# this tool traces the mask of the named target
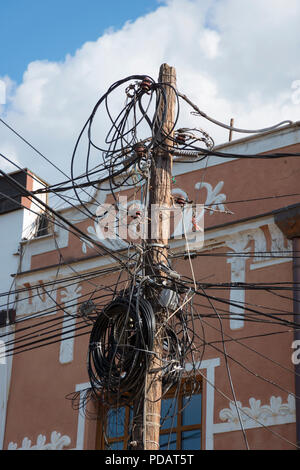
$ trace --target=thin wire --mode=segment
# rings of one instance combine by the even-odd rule
[[[227,372],[228,377],[232,394],[233,396],[234,402],[237,412],[240,425],[244,440],[245,444],[247,450],[251,450],[250,449],[248,441],[241,417],[239,408],[237,404],[237,400],[235,391],[229,366],[228,361],[228,356],[225,343],[224,340],[224,334],[222,321],[210,298],[206,297],[217,316],[219,321],[220,326],[220,330],[222,339],[222,343],[224,356]],[[202,289],[204,294],[206,295],[205,291],[206,290]]]

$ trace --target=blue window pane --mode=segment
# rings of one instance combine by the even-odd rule
[[[123,442],[124,441],[119,441],[121,442],[114,442],[109,445],[109,450],[123,450],[124,445]]]
[[[197,395],[188,396],[183,398],[182,424],[185,425],[200,424],[201,422],[201,394],[197,394]]]
[[[177,411],[176,400],[172,398],[168,398],[170,399],[163,399],[161,405],[161,429],[168,429],[174,427],[176,427],[177,423]]]
[[[201,448],[201,431],[199,430],[190,430],[192,431],[188,431],[182,432],[182,436],[181,445],[182,450],[200,450]]]
[[[110,409],[108,413],[107,420],[107,433],[108,437],[120,437],[124,435],[125,410],[125,406],[117,409]]]
[[[160,435],[160,449],[163,450],[176,450],[176,433],[172,433],[170,434],[164,434]]]

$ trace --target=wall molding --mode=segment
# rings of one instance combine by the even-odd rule
[[[193,366],[192,364],[186,364],[185,369],[188,371],[194,368],[198,370],[206,369],[206,376],[201,375],[206,384],[205,393],[206,400],[205,429],[205,450],[213,450],[214,444],[213,440],[214,424],[214,410],[215,388],[215,368],[220,366],[220,358],[212,358],[197,363]]]
[[[251,397],[249,400],[249,405],[247,408],[242,406],[241,402],[237,402],[244,428],[247,429],[278,425],[292,423],[296,421],[295,397],[290,393],[287,398],[287,402],[283,402],[282,397],[271,396],[268,404],[262,405],[261,400]],[[224,423],[215,423],[213,429],[214,434],[241,430],[237,410],[235,404],[231,401],[229,404],[229,408],[222,409],[219,413],[219,418]]]
[[[82,286],[78,283],[67,286],[61,290],[61,298],[65,305],[64,308],[64,314],[61,339],[60,348],[59,360],[61,364],[65,364],[69,363],[73,361],[74,351],[74,329],[72,332],[72,328],[74,328],[76,322],[77,308],[77,300],[81,293]],[[72,306],[68,307],[68,302],[70,302]],[[67,334],[67,340],[66,337]]]

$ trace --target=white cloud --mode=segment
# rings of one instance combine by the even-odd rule
[[[204,56],[208,58],[209,59],[213,59],[217,57],[219,50],[220,35],[215,31],[206,29],[201,33],[199,37],[198,42],[200,48],[203,52]]]
[[[287,3],[283,0],[170,0],[155,11],[132,22],[127,22],[120,31],[109,30],[95,42],[87,42],[72,56],[68,55],[63,62],[36,61],[29,64],[24,74],[22,83],[17,87],[10,87],[8,103],[0,115],[5,119],[53,162],[69,174],[71,153],[80,130],[96,102],[113,82],[132,74],[148,74],[157,79],[160,63],[166,62],[176,67],[179,90],[191,97],[207,114],[227,122],[234,116],[236,126],[255,128],[268,126],[285,119],[300,120],[299,106],[292,96],[295,91],[291,87],[293,82],[300,79],[300,64],[298,60],[300,37],[298,33],[300,14],[300,1],[291,0]],[[0,129],[0,152],[7,153],[51,183],[56,182],[59,174],[2,125]],[[195,117],[192,122],[208,130],[218,143],[227,140],[229,133]],[[184,119],[191,119],[187,112],[183,112]]]

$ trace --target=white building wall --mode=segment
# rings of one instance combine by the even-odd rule
[[[3,293],[13,289],[13,279],[10,275],[17,272],[19,262],[18,247],[20,239],[22,235],[23,221],[23,217],[24,211],[22,209],[6,213],[0,215],[0,254],[0,291]],[[6,411],[12,363],[12,356],[8,358],[3,358],[0,362],[0,449],[2,449],[5,429],[6,417]],[[14,306],[8,303],[14,301],[14,295],[8,296],[0,297],[0,311]],[[13,332],[13,327],[7,327],[0,328],[0,341],[5,341],[7,337],[2,335]],[[1,349],[5,352],[3,348]]]
[[[17,269],[18,269],[19,257],[16,253],[18,252],[18,247],[22,236],[23,224],[23,217],[24,212],[22,209],[0,215],[0,261],[0,291],[5,292],[9,290],[14,279],[9,275],[16,273]],[[0,310],[4,309],[3,305],[6,299],[1,298]]]
[[[0,292],[3,293],[14,289],[14,278],[10,275],[17,273],[21,266],[23,253],[27,246],[23,247],[22,253],[19,252],[20,242],[22,238],[33,239],[35,232],[37,215],[29,210],[20,208],[20,209],[5,213],[0,215]],[[3,444],[5,431],[7,403],[9,390],[13,355],[6,358],[0,357],[0,449],[3,449]],[[3,341],[13,339],[14,331],[14,326],[12,325],[0,328],[0,352],[5,352],[3,345]],[[0,310],[4,310],[7,308],[13,308],[15,296],[13,294],[6,296],[0,297]],[[31,202],[31,208],[34,212],[39,213],[43,212],[43,207],[37,203]],[[33,180],[33,191],[44,185],[41,182]],[[47,199],[46,194],[39,196],[45,203]]]

